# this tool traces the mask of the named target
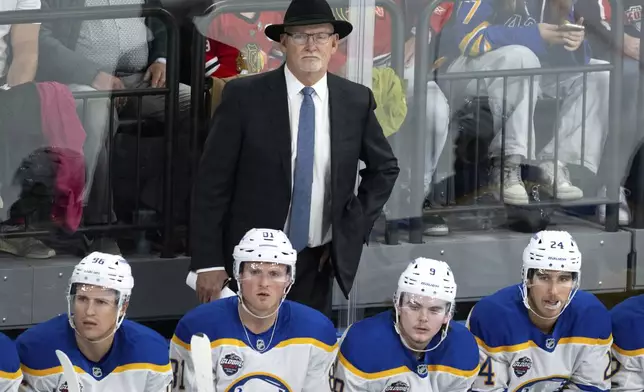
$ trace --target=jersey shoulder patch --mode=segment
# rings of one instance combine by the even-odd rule
[[[399,337],[394,330],[394,319],[391,311],[387,311],[354,323],[348,330],[340,348],[339,360],[349,369],[364,378],[369,379],[384,377],[392,373],[400,373],[409,371],[406,366],[403,355],[396,355],[401,351]]]
[[[468,378],[474,376],[479,370],[479,349],[474,336],[465,326],[457,322],[451,321],[449,327],[448,333],[446,338],[436,350],[435,355],[431,355],[431,362],[430,366],[433,366],[435,371],[444,371],[459,376]]]
[[[644,328],[641,327],[644,325],[644,294],[629,298],[612,308],[611,312],[612,326],[614,341],[614,347],[618,352],[623,350],[623,354],[630,356],[637,355],[636,351],[643,350],[640,355],[644,355]]]
[[[287,300],[281,305],[288,309],[289,320],[287,320],[288,328],[288,332],[285,339],[296,342],[299,341],[303,343],[309,342],[314,345],[327,351],[333,351],[337,341],[336,330],[332,322],[322,313],[312,308],[292,301]]]
[[[9,379],[17,379],[21,376],[20,366],[20,362],[15,343],[8,337],[0,332],[0,353],[3,353],[0,356],[0,378]]]
[[[578,290],[571,302],[560,317],[563,324],[568,324],[567,328],[563,329],[561,336],[562,338],[606,340],[610,339],[612,331],[610,315],[607,309],[599,299],[593,294],[580,290]],[[592,344],[606,344],[609,342],[595,342]]]
[[[530,339],[527,326],[526,310],[523,304],[519,285],[514,285],[502,289],[491,295],[482,299],[473,307],[469,320],[469,329],[475,337],[480,346],[491,349],[522,344]]]
[[[30,370],[44,370],[53,368],[57,368],[60,364],[55,354],[55,350],[60,350],[66,353],[70,352],[72,348],[75,349],[74,333],[69,324],[67,315],[63,314],[29,328],[16,339],[16,345],[21,362],[25,366]]]
[[[124,320],[121,326],[117,332],[120,336],[119,343],[123,346],[119,348],[121,360],[123,364],[145,364],[152,365],[152,370],[162,372],[169,371],[169,349],[168,344],[164,338],[158,333],[150,328],[130,320]]]
[[[224,338],[230,338],[226,332],[226,325],[232,323],[222,323],[221,320],[229,320],[233,317],[238,317],[237,312],[237,297],[229,297],[200,305],[186,313],[180,320],[176,327],[172,342],[189,350],[191,338],[194,334],[201,333],[206,334],[211,341]]]

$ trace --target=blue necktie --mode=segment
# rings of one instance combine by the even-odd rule
[[[303,101],[300,110],[297,144],[297,151],[296,155],[292,196],[292,202],[289,226],[289,238],[295,250],[299,252],[308,245],[313,175],[315,127],[315,108],[312,95],[314,91],[312,87],[304,87],[301,92],[303,95]]]

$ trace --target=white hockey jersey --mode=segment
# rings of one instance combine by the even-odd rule
[[[614,341],[612,352],[614,358],[611,391],[644,391],[644,295],[629,298],[614,307],[611,312]]]
[[[4,334],[0,333],[0,392],[17,392],[23,379],[23,375],[20,367],[20,363],[14,342]]]
[[[330,320],[317,311],[300,304],[286,300],[281,304],[275,327],[257,335],[245,329],[238,315],[238,297],[230,297],[202,305],[186,314],[180,321],[171,342],[170,355],[175,371],[173,391],[197,392],[194,380],[194,367],[190,354],[190,340],[195,333],[205,333],[211,341],[215,392],[329,392],[329,373],[337,354],[336,331]],[[260,353],[257,349],[265,349]]]
[[[610,348],[612,341],[610,315],[605,307],[594,295],[580,290],[576,294],[570,304],[558,318],[552,334],[544,334],[531,321],[523,303],[519,284],[503,289],[479,301],[472,310],[468,319],[468,326],[476,338],[480,349],[481,370],[472,388],[473,391],[518,391],[542,392],[567,390],[606,391],[610,390]]]
[[[333,377],[334,385],[331,391],[358,392],[375,392],[392,391],[409,392],[413,391],[442,392],[465,392],[470,388],[479,371],[479,354],[476,342],[471,333],[461,324],[451,322],[446,339],[435,349],[424,354],[424,358],[420,360],[408,349],[404,346],[394,328],[394,315],[391,310],[355,323],[349,328],[342,342]],[[427,347],[434,347],[440,339],[439,334],[433,338]]]
[[[16,343],[24,375],[24,391],[35,392],[67,391],[67,386],[55,350],[61,350],[69,357],[78,375],[82,392],[109,392],[120,391],[159,392],[166,391],[172,380],[172,371],[169,358],[167,341],[155,331],[129,320],[124,320],[120,328],[116,331],[112,348],[100,362],[91,362],[80,352],[75,339],[75,332],[69,324],[67,315],[63,314],[29,329],[19,336]]]

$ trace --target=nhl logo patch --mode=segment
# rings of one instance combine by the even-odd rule
[[[555,347],[556,343],[554,338],[548,338],[546,341],[546,348],[549,349],[553,349]]]
[[[417,373],[422,376],[426,375],[428,371],[427,366],[428,365],[422,364],[417,366]]]
[[[406,383],[401,381],[397,381],[385,388],[384,392],[409,392],[410,390],[410,386]]]
[[[237,373],[243,366],[243,362],[242,358],[237,355],[233,353],[229,353],[224,355],[220,361],[220,365],[223,371],[227,376],[231,376]]]
[[[517,377],[521,377],[527,373],[530,369],[532,365],[532,362],[530,358],[526,357],[522,357],[512,364],[512,367],[514,372]]]
[[[92,369],[92,373],[94,377],[99,378],[103,377],[102,376],[102,372],[101,368],[97,367],[93,367]]]

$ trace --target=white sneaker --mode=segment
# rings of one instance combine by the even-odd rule
[[[555,164],[551,161],[539,163],[539,167],[541,170],[541,179],[543,183],[544,190],[552,195],[558,200],[569,201],[577,200],[583,198],[583,191],[579,188],[573,185],[570,181],[569,171],[565,165],[560,162],[557,165],[557,178],[556,195],[554,187],[555,175]]]
[[[492,167],[490,171],[490,186],[492,193],[497,200],[503,200],[504,203],[514,205],[525,205],[529,204],[529,198],[524,185],[521,175],[521,169],[520,164],[508,157],[504,162],[504,166],[502,169],[499,160]],[[502,174],[503,176],[503,192],[501,192],[500,185]]]
[[[619,212],[618,217],[619,225],[625,226],[629,224],[631,220],[630,208],[629,207],[626,198],[626,193],[630,192],[624,188],[624,187],[620,187]],[[606,218],[606,205],[599,205],[597,208],[598,217],[601,224],[605,224]],[[598,197],[603,198],[607,198],[607,191],[606,187],[602,187],[598,192]]]

